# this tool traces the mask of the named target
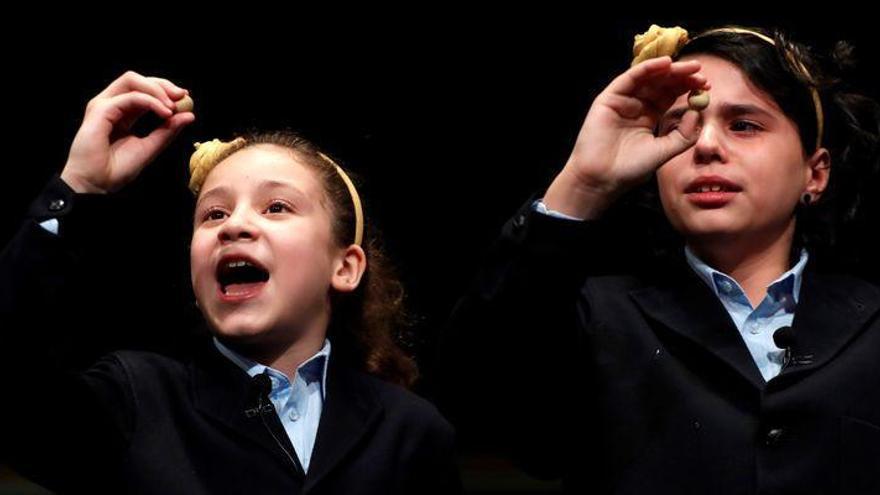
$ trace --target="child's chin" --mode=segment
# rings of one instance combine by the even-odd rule
[[[212,329],[216,336],[226,339],[245,342],[250,341],[258,341],[268,333],[267,326],[263,323],[252,321],[224,321],[220,322],[215,322]],[[236,318],[227,318],[227,320],[233,320]]]
[[[218,335],[231,340],[239,340],[243,341],[258,340],[266,334],[266,330],[262,328],[242,327],[234,327],[226,329],[221,329],[217,331]]]
[[[682,224],[682,233],[686,236],[725,236],[738,233],[744,227],[740,221],[728,212],[719,210],[708,210],[686,219]]]
[[[693,229],[685,233],[685,238],[692,242],[716,243],[721,242],[729,242],[738,238],[741,233],[739,229],[732,228],[728,226],[718,226],[716,227],[706,227],[697,229]]]

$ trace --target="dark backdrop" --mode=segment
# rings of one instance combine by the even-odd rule
[[[82,346],[174,347],[184,324],[197,318],[189,286],[188,255],[192,200],[186,187],[188,158],[194,141],[229,138],[235,131],[254,126],[262,128],[291,127],[311,137],[364,179],[361,187],[371,225],[378,226],[408,289],[410,308],[417,317],[413,332],[416,352],[425,378],[417,390],[431,398],[435,383],[433,355],[435,339],[455,301],[472,276],[483,252],[508,216],[532,194],[545,187],[567,158],[575,135],[594,96],[617,73],[629,66],[632,36],[654,23],[698,29],[726,22],[781,26],[823,49],[839,38],[854,41],[863,64],[854,77],[876,97],[879,62],[870,15],[855,12],[799,18],[788,13],[694,15],[686,12],[644,15],[573,12],[544,17],[525,10],[486,13],[381,11],[357,12],[342,21],[335,15],[296,11],[239,13],[240,7],[223,8],[210,22],[194,11],[178,15],[143,8],[140,16],[87,27],[74,23],[50,33],[34,29],[7,39],[5,114],[8,128],[0,205],[0,239],[4,244],[16,231],[28,204],[50,176],[60,171],[87,101],[126,69],[171,79],[192,92],[198,120],[131,185],[119,194],[119,207],[108,213],[103,231],[95,233],[95,278],[85,283],[79,296],[85,312],[106,322],[127,322],[99,336],[83,333]]]

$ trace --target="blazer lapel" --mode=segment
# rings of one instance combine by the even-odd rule
[[[295,476],[302,478],[302,469],[294,458],[293,466],[278,442],[282,443],[289,453],[295,457],[295,452],[274,411],[263,413],[268,425],[278,422],[274,439],[261,420],[259,415],[249,414],[245,411],[254,409],[256,405],[256,396],[252,387],[251,377],[243,370],[220,354],[211,341],[206,341],[200,348],[190,367],[191,380],[194,385],[194,402],[197,409],[206,416],[221,424],[244,442],[250,442],[265,450]]]
[[[337,354],[330,359],[327,378],[327,391],[309,470],[305,478],[304,493],[309,491],[335,468],[366,436],[381,417],[382,407],[369,381],[359,373],[347,367],[343,362],[342,356]]]
[[[630,296],[647,316],[676,335],[695,345],[701,352],[732,370],[754,388],[762,389],[765,383],[740,334],[725,308],[711,290],[693,271],[682,257],[670,261],[673,268],[664,273],[656,285],[630,292]]]
[[[846,345],[862,331],[880,308],[880,289],[865,281],[851,276],[825,274],[812,270],[806,270],[804,276],[801,292],[792,325],[794,344],[792,350],[794,361],[784,369],[780,375],[771,381],[774,385],[787,382],[823,366],[844,349]]]

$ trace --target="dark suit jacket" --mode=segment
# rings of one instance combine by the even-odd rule
[[[484,440],[504,447],[526,470],[543,477],[561,477],[571,492],[629,494],[880,493],[880,287],[851,276],[819,272],[808,263],[792,327],[795,335],[794,355],[800,359],[766,384],[731,318],[710,288],[687,266],[682,253],[649,263],[631,256],[624,265],[610,266],[620,245],[611,243],[608,220],[575,223],[535,213],[527,203],[505,227],[472,288],[457,305],[444,344],[445,375],[455,394],[446,400],[462,437],[490,433]]]
[[[431,404],[400,388],[347,366],[344,355],[333,350],[328,371],[326,398],[309,471],[305,476],[285,451],[295,453],[275,412],[249,418],[245,411],[254,407],[257,396],[250,377],[216,350],[207,338],[179,357],[140,351],[113,352],[80,373],[56,369],[43,354],[69,327],[58,330],[42,325],[42,313],[71,288],[77,229],[90,208],[101,208],[102,199],[73,194],[56,177],[35,202],[28,219],[0,257],[0,312],[4,323],[0,335],[3,404],[0,425],[0,456],[25,476],[59,492],[181,494],[256,493],[364,494],[459,493],[460,485],[453,453],[453,430]],[[61,217],[61,237],[44,231],[36,222],[50,216]]]

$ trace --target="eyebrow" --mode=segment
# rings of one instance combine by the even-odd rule
[[[268,179],[260,182],[257,188],[258,191],[262,191],[276,189],[286,189],[293,193],[296,197],[304,198],[307,196],[301,190],[291,183],[272,179]],[[213,188],[201,195],[196,206],[197,207],[207,198],[214,196],[218,196],[231,195],[232,191],[230,187],[226,186],[220,186]]]
[[[757,115],[769,118],[775,120],[775,116],[770,112],[758,106],[750,104],[736,104],[726,103],[721,105],[720,113],[728,118],[737,117],[745,115]],[[669,111],[661,117],[660,122],[661,125],[673,120],[679,120],[688,111],[689,107],[685,106],[680,106]]]

